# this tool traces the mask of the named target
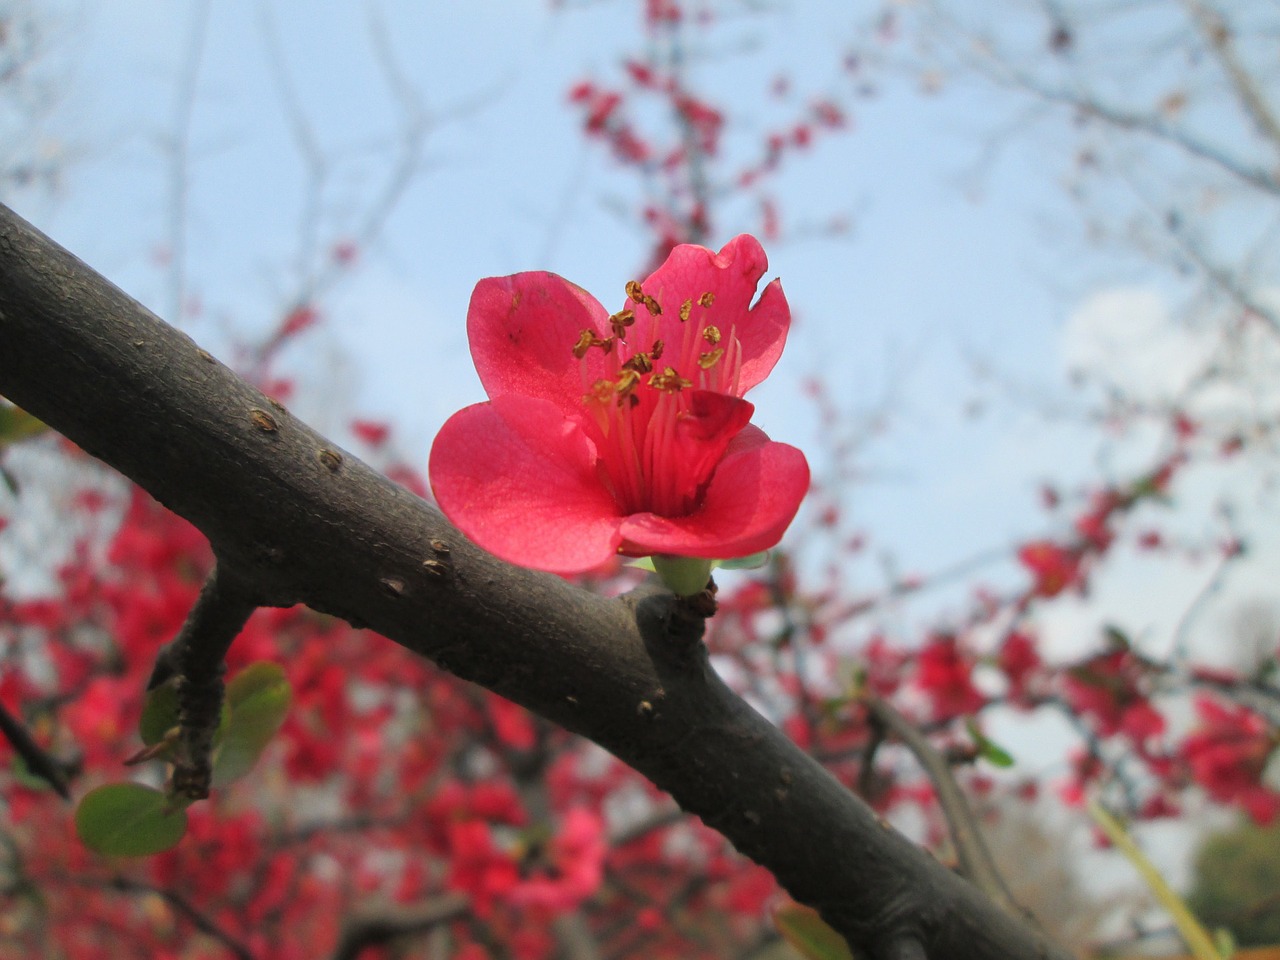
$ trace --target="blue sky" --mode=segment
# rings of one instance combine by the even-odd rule
[[[797,387],[805,376],[822,376],[851,411],[886,404],[894,427],[873,445],[850,510],[912,569],[927,569],[1009,540],[1036,519],[1033,474],[1056,469],[1057,445],[1035,451],[1043,425],[997,400],[996,418],[973,424],[961,415],[976,390],[967,363],[974,356],[1029,383],[1052,384],[1059,372],[1055,335],[1066,307],[1047,283],[1056,252],[1031,215],[1061,204],[1032,157],[1012,149],[982,176],[979,200],[964,177],[981,151],[980,133],[1001,114],[1001,101],[971,90],[926,97],[905,77],[870,72],[881,93],[853,100],[839,63],[864,24],[845,4],[827,3],[736,20],[708,34],[694,81],[737,106],[725,141],[743,159],[754,155],[768,130],[816,95],[837,95],[848,103],[855,127],[789,164],[771,190],[784,214],[783,242],[770,244],[771,274],[781,276],[798,321],[778,375],[755,395],[760,423],[774,435],[818,453],[812,413]],[[438,122],[424,142],[424,169],[402,197],[378,242],[330,300],[323,340],[350,360],[358,411],[395,420],[409,455],[422,463],[435,429],[452,410],[482,397],[467,358],[463,324],[471,286],[479,277],[541,267],[560,272],[612,304],[644,260],[646,237],[615,210],[637,204],[636,182],[582,135],[564,92],[584,75],[617,82],[620,56],[642,49],[632,5],[600,2],[554,12],[542,1],[466,4],[384,4],[377,8],[404,76]],[[203,37],[187,143],[186,289],[203,307],[183,325],[216,348],[233,331],[260,328],[297,286],[296,262],[306,171],[292,142],[272,59],[284,68],[316,141],[333,163],[324,203],[328,238],[340,238],[393,162],[397,115],[372,47],[367,5],[233,2],[213,4]],[[202,5],[112,2],[72,7],[59,40],[76,52],[53,130],[82,152],[56,199],[18,205],[58,239],[168,318],[173,314],[167,275],[153,255],[168,244],[175,107]],[[841,239],[786,239],[805,224],[847,214],[854,230]],[[718,242],[759,224],[751,201],[729,207]],[[767,95],[780,72],[792,80],[790,102]],[[1009,469],[1007,444],[1019,432],[1020,469]],[[299,368],[324,360],[290,357]]]

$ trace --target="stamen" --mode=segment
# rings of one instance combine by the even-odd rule
[[[712,306],[715,300],[715,294],[711,292],[704,292],[699,298],[698,302],[702,306],[708,308]]]
[[[662,314],[662,308],[656,299],[644,292],[639,282],[633,280],[627,282],[625,289],[628,297],[635,303],[644,305],[652,316],[656,316]]]
[[[627,397],[634,399],[631,395],[640,382],[640,375],[635,369],[625,368],[614,386],[617,397],[617,402],[620,407]]]
[[[664,341],[660,339],[654,341],[652,349],[650,353],[651,358],[655,361],[662,357],[665,346]]]
[[[637,353],[622,365],[623,369],[629,371],[633,371],[638,374],[647,374],[653,370],[653,365],[652,358],[649,354],[641,353]]]
[[[614,396],[615,382],[607,379],[599,379],[592,385],[590,393],[583,399],[590,400],[594,400],[599,403],[606,403]]]
[[[600,347],[606,355],[613,349],[613,338],[602,339],[596,336],[593,330],[583,329],[572,349],[574,356],[580,360],[584,358],[591,347]]]
[[[703,353],[699,356],[698,365],[704,370],[708,370],[716,364],[721,358],[725,352],[724,348],[717,348],[715,350]]]
[[[702,337],[710,344],[714,346],[720,343],[721,339],[721,333],[717,327],[713,325],[707,325],[702,332]]]
[[[685,388],[692,386],[692,382],[680,376],[674,368],[666,366],[661,374],[655,374],[649,381],[649,385],[661,391],[677,392]]]
[[[609,319],[609,323],[615,335],[618,339],[625,340],[626,336],[626,328],[630,326],[634,323],[634,311],[629,309],[625,309],[612,315]]]
[[[693,301],[691,299],[687,299],[682,304],[679,311],[679,318],[683,323],[689,319],[691,313]]]

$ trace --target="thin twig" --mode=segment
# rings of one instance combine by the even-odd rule
[[[331,960],[355,960],[367,948],[409,936],[420,936],[442,925],[464,918],[470,914],[469,902],[464,895],[451,894],[436,897],[419,906],[390,908],[376,911],[364,911],[349,918],[344,925]]]
[[[173,677],[177,678],[182,748],[173,773],[173,790],[189,799],[202,799],[208,796],[212,776],[211,755],[214,735],[218,725],[224,690],[223,677],[227,650],[257,606],[248,590],[218,563],[208,577],[195,604],[174,641],[163,649],[157,659],[148,687],[152,690]]]
[[[63,765],[40,746],[21,722],[0,703],[0,733],[7,739],[30,772],[44,780],[65,800],[71,800]]]
[[[1022,912],[997,869],[972,812],[946,760],[913,725],[886,701],[872,695],[865,698],[867,709],[875,721],[891,732],[911,751],[934,785],[939,804],[946,819],[959,861],[962,873],[993,900],[1012,913],[1018,914]],[[911,956],[906,953],[894,955]]]
[[[1252,121],[1259,132],[1280,151],[1280,124],[1255,79],[1238,57],[1233,40],[1233,33],[1221,14],[1209,8],[1198,0],[1183,0],[1197,28],[1204,37],[1222,67],[1243,110]]]

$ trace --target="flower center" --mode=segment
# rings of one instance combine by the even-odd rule
[[[738,399],[742,351],[731,321],[722,328],[710,322],[715,295],[707,291],[696,300],[685,300],[678,309],[679,340],[668,345],[661,337],[663,306],[636,281],[627,283],[628,307],[609,317],[610,335],[602,337],[595,330],[582,330],[571,351],[581,362],[587,426],[597,446],[602,477],[626,513],[649,512],[668,517],[683,516],[694,510],[728,442],[749,419],[750,405]],[[604,354],[604,376],[592,381],[586,360],[592,349]]]

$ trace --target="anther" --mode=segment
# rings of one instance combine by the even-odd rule
[[[721,342],[722,337],[721,333],[717,327],[713,325],[707,325],[702,332],[702,337],[713,346]]]
[[[623,369],[614,388],[618,398],[617,402],[619,406],[630,396],[640,382],[640,375],[635,369]]]
[[[676,392],[693,385],[690,381],[681,377],[673,367],[665,367],[661,374],[656,374],[649,380],[649,385],[658,390]]]
[[[701,306],[709,308],[714,303],[715,297],[714,293],[710,292],[704,292],[699,298],[698,302]]]
[[[616,337],[620,339],[625,339],[626,333],[626,328],[630,326],[634,323],[634,311],[630,309],[625,309],[612,315],[609,319],[610,325]]]
[[[643,353],[637,353],[622,365],[623,369],[633,371],[638,374],[647,374],[653,370],[653,363],[650,355]]]
[[[679,311],[679,319],[683,322],[687,321],[690,317],[693,303],[692,299],[687,299],[682,304]]]
[[[698,361],[699,366],[704,370],[709,369],[719,361],[725,352],[724,348],[718,348],[714,350],[707,352],[701,354]]]

